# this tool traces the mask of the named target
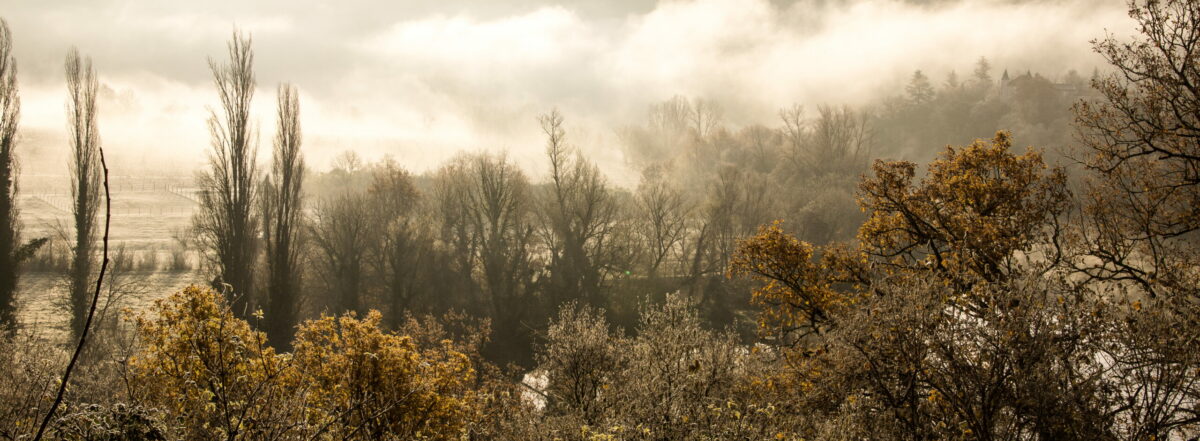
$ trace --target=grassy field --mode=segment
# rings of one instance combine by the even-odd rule
[[[105,294],[111,301],[103,301],[101,307],[107,306],[109,316],[113,317],[123,309],[140,310],[155,300],[193,283],[204,283],[195,269],[198,265],[190,229],[192,215],[197,205],[191,179],[131,177],[112,177],[112,220],[110,238],[111,256],[125,259],[113,274],[115,284]],[[46,236],[51,242],[28,267],[20,283],[18,298],[19,317],[24,328],[50,339],[64,339],[68,320],[61,303],[65,296],[65,288],[61,270],[54,260],[65,256],[72,236],[70,187],[66,176],[42,176],[22,177],[18,201],[25,240]],[[187,268],[172,267],[171,260],[181,253],[187,261]]]

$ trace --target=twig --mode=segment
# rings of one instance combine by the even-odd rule
[[[109,263],[109,234],[111,218],[111,195],[109,189],[109,180],[108,169],[103,149],[98,145],[105,195],[105,216],[104,233],[102,239],[102,262],[88,314],[77,345],[62,377],[55,400],[44,418],[33,441],[40,441],[51,419],[62,401],[70,377],[85,345],[96,310],[106,270]]]

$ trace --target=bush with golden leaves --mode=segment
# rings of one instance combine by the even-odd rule
[[[129,361],[131,385],[135,396],[164,410],[171,416],[167,422],[184,439],[220,438],[229,440],[282,438],[297,430],[288,422],[295,418],[295,408],[284,404],[293,400],[292,375],[290,356],[277,354],[267,344],[265,334],[253,330],[248,323],[235,317],[221,295],[209,289],[192,286],[158,301],[150,312],[143,313],[135,318],[140,350]]]
[[[308,390],[307,417],[311,424],[342,439],[457,439],[477,410],[473,391],[475,372],[467,356],[453,349],[451,341],[442,341],[442,347],[421,351],[411,338],[382,331],[379,326],[382,316],[378,311],[372,311],[362,320],[350,314],[335,318],[327,316],[305,322],[299,327],[294,344],[294,360],[300,375],[301,388]]]
[[[375,310],[362,320],[351,315],[310,320],[299,327],[292,354],[277,354],[268,344],[264,333],[256,331],[245,321],[235,317],[221,295],[209,289],[193,286],[156,302],[154,309],[136,317],[139,350],[129,361],[129,385],[134,398],[161,410],[170,439],[276,440],[280,439],[458,439],[477,412],[474,391],[475,372],[470,361],[448,341],[422,351],[412,339],[380,330],[381,315]]]

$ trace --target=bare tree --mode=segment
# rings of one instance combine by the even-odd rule
[[[819,116],[813,126],[808,150],[814,167],[819,171],[857,175],[866,170],[872,146],[873,136],[866,116],[847,107],[820,106],[818,110]]]
[[[391,160],[387,160],[376,172],[368,191],[368,196],[375,208],[374,227],[378,235],[371,247],[371,266],[378,281],[382,286],[384,301],[388,303],[390,315],[389,320],[392,327],[399,327],[403,322],[406,312],[411,308],[416,297],[428,287],[423,272],[428,266],[433,244],[426,223],[417,215],[421,196],[414,185],[412,175]]]
[[[781,130],[786,144],[786,156],[794,172],[805,170],[808,165],[808,158],[804,151],[806,136],[806,132],[803,115],[804,111],[802,105],[795,104],[790,107],[780,110],[779,113],[780,118],[784,125]]]
[[[492,308],[496,311],[498,324],[508,326],[507,331],[516,332],[525,307],[518,305],[528,300],[527,279],[531,267],[529,246],[532,241],[532,228],[529,217],[530,203],[528,182],[524,175],[515,165],[503,158],[483,155],[472,160],[469,195],[469,217],[478,238],[480,267],[483,271],[485,286],[491,298]]]
[[[743,160],[749,168],[759,173],[768,174],[778,166],[776,162],[779,158],[779,149],[783,138],[780,133],[768,127],[761,125],[754,125],[745,128],[739,132],[743,142]]]
[[[546,344],[538,351],[536,376],[544,380],[524,385],[542,397],[545,405],[541,416],[548,423],[545,432],[569,433],[592,427],[614,427],[614,431],[632,427],[643,430],[627,439],[683,440],[688,439],[761,439],[776,437],[784,415],[775,413],[760,415],[738,409],[751,395],[738,391],[739,381],[745,381],[744,371],[754,355],[738,346],[734,334],[706,330],[694,302],[679,294],[668,294],[663,305],[642,304],[635,336],[629,337],[614,331],[604,318],[604,311],[572,304],[564,305],[546,333]],[[736,417],[724,417],[713,408],[737,413]]]
[[[210,58],[209,63],[219,95],[221,106],[220,113],[211,109],[208,121],[213,150],[210,155],[211,170],[200,176],[201,195],[200,202],[201,207],[195,220],[203,244],[209,248],[215,260],[216,270],[215,287],[226,291],[234,311],[244,316],[248,311],[252,289],[258,224],[252,219],[257,187],[256,143],[252,136],[252,124],[250,120],[250,107],[255,86],[251,37],[235,31],[228,45],[229,64],[221,64]]]
[[[873,141],[872,132],[866,116],[847,107],[819,106],[817,119],[810,122],[804,120],[802,107],[795,105],[779,112],[784,125],[781,130],[787,144],[789,161],[798,174],[810,176],[831,173],[857,174],[865,171]]]
[[[435,192],[443,224],[442,238],[455,252],[468,251],[461,260],[450,265],[458,271],[469,270],[463,275],[472,275],[482,294],[480,309],[489,312],[495,324],[496,336],[492,339],[497,356],[511,360],[519,356],[519,351],[528,350],[528,338],[523,321],[534,312],[532,280],[535,269],[532,248],[534,241],[531,192],[527,178],[516,165],[503,156],[479,154],[461,157],[439,170],[435,182]]]
[[[6,22],[0,18],[0,329],[14,330],[16,323],[14,304],[19,273],[19,266],[22,261],[32,256],[37,249],[46,242],[45,238],[36,239],[26,244],[21,244],[18,210],[15,204],[17,192],[15,151],[16,145],[16,135],[20,112],[20,101],[16,76],[16,63],[12,53],[12,37]]]
[[[723,110],[721,106],[714,101],[697,97],[692,103],[688,116],[689,124],[699,137],[705,138],[712,134],[715,129],[720,125],[723,114]]]
[[[667,159],[678,152],[680,146],[686,138],[691,114],[690,105],[685,97],[676,96],[670,99],[651,106],[649,113],[648,126],[651,139],[651,145],[655,152],[651,157],[655,160]]]
[[[89,308],[90,293],[89,288],[91,275],[95,263],[93,254],[96,236],[97,212],[100,201],[100,168],[98,151],[100,144],[96,118],[96,95],[98,83],[90,58],[81,58],[78,50],[72,49],[66,58],[65,69],[69,98],[67,103],[68,125],[71,147],[71,188],[73,200],[72,210],[75,232],[72,261],[68,276],[69,294],[69,307],[71,315],[70,330],[77,339],[80,334]]]
[[[1194,268],[1199,259],[1195,232],[1200,230],[1200,147],[1195,140],[1200,136],[1200,92],[1195,84],[1200,72],[1200,3],[1177,0],[1153,1],[1130,1],[1130,14],[1142,35],[1130,42],[1110,37],[1094,42],[1094,49],[1113,66],[1113,73],[1095,78],[1092,83],[1102,99],[1076,105],[1078,133],[1086,149],[1082,153],[1085,165],[1101,177],[1086,195],[1090,198],[1088,211],[1094,231],[1088,235],[1088,253],[1100,258],[1102,265],[1084,261],[1080,266],[1093,279],[1136,282],[1153,296],[1167,292],[1200,298]]]
[[[96,142],[97,168],[98,179],[103,186],[105,210],[105,215],[101,240],[101,262],[91,298],[87,309],[84,313],[83,322],[77,335],[78,341],[75,347],[58,384],[56,396],[45,416],[41,421],[37,432],[32,439],[36,441],[41,440],[56,411],[62,402],[73,372],[87,344],[87,339],[95,317],[105,279],[106,272],[110,264],[109,253],[109,244],[111,220],[111,196],[108,167],[102,148]]]
[[[476,266],[475,256],[478,248],[478,243],[468,216],[468,169],[469,161],[463,158],[448,163],[437,171],[433,180],[433,210],[439,230],[437,236],[450,259],[447,270],[456,274],[457,279],[464,282],[463,288],[476,288],[472,279]]]
[[[753,229],[744,229],[741,220],[745,203],[750,196],[745,185],[747,177],[740,169],[729,166],[721,169],[715,179],[709,183],[707,203],[702,212],[710,240],[708,244],[711,248],[708,258],[712,265],[700,273],[708,273],[719,272],[721,268],[725,268],[736,244],[736,240],[753,232]]]
[[[595,306],[601,301],[600,291],[610,267],[609,240],[618,221],[618,208],[603,176],[595,165],[587,161],[569,147],[565,139],[566,134],[561,114],[556,110],[538,118],[547,139],[546,151],[551,167],[549,194],[542,200],[541,213],[543,218],[542,233],[546,242],[550,245],[550,262],[555,288],[554,299],[555,307],[569,296],[579,295]]]
[[[318,248],[320,271],[332,297],[333,314],[348,312],[365,313],[364,297],[369,241],[373,240],[367,199],[362,193],[349,192],[323,201],[317,205],[312,225],[312,237]]]
[[[267,274],[266,296],[267,300],[266,330],[269,340],[277,347],[286,347],[291,340],[292,329],[296,324],[301,277],[299,266],[300,237],[303,203],[301,191],[304,179],[304,159],[300,149],[302,140],[297,89],[289,84],[279,85],[277,100],[277,124],[273,150],[272,169],[263,186],[263,234],[265,238]]]
[[[1200,417],[1196,403],[1200,402],[1200,357],[1194,349],[1200,342],[1200,280],[1197,273],[1200,218],[1200,95],[1197,85],[1200,67],[1200,3],[1182,0],[1129,0],[1129,13],[1140,35],[1128,41],[1109,35],[1093,42],[1094,48],[1113,67],[1110,73],[1091,80],[1099,99],[1080,102],[1075,109],[1083,163],[1096,174],[1088,184],[1078,230],[1078,255],[1073,261],[1077,276],[1101,286],[1117,286],[1129,293],[1121,324],[1105,355],[1112,360],[1113,396],[1122,404],[1118,419],[1130,432],[1127,439],[1181,439],[1195,436]]]
[[[638,232],[649,253],[647,265],[649,277],[654,278],[667,260],[678,255],[681,243],[686,237],[687,229],[687,220],[691,207],[682,192],[669,183],[663,176],[645,175],[637,190],[636,202],[641,224]]]

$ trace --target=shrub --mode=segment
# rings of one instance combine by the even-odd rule
[[[381,313],[373,311],[360,320],[352,313],[337,318],[326,316],[302,323],[294,343],[296,365],[301,373],[302,388],[310,390],[308,416],[314,426],[328,427],[342,439],[454,439],[459,437],[465,426],[476,410],[475,397],[472,389],[475,373],[466,355],[454,350],[450,341],[443,341],[440,347],[421,351],[410,337],[387,333],[380,329]]]
[[[182,291],[155,302],[152,315],[144,313],[135,318],[140,349],[129,361],[134,396],[163,409],[171,415],[170,429],[185,439],[274,439],[302,429],[290,422],[300,419],[295,400],[304,393],[294,388],[296,374],[289,356],[276,354],[266,343],[265,334],[252,330],[247,322],[237,319],[219,294],[209,289],[191,286]]]
[[[67,441],[164,441],[168,439],[152,411],[146,409],[119,404],[109,407],[94,405],[84,406],[76,411],[67,412],[57,420],[51,433],[51,439]]]

